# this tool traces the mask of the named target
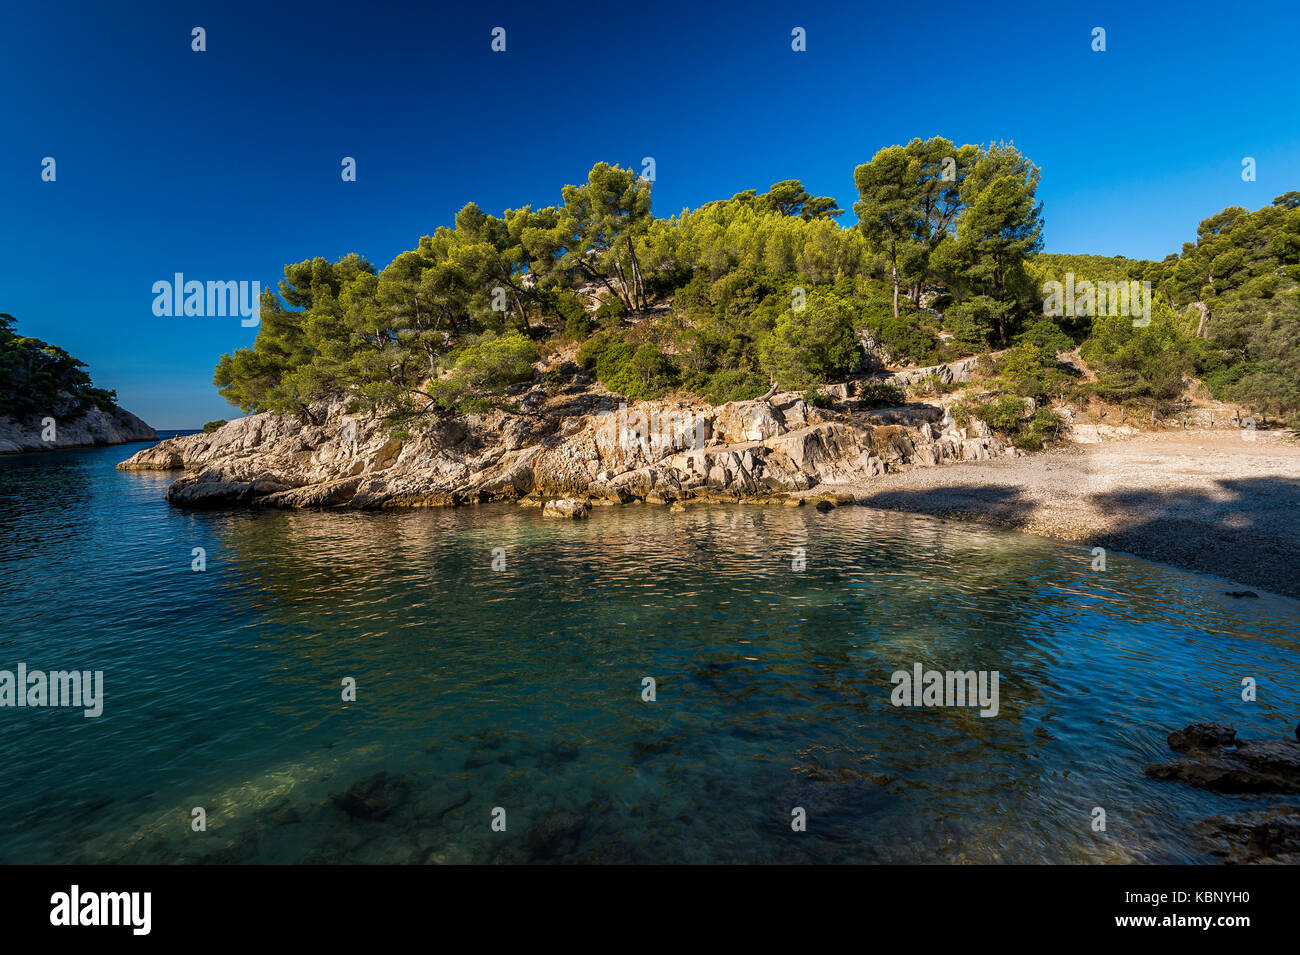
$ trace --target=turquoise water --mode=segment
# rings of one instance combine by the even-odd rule
[[[1234,601],[1222,582],[1111,553],[1106,573],[1091,571],[1088,549],[959,523],[852,508],[713,507],[676,514],[646,506],[596,509],[588,522],[554,522],[519,506],[385,513],[175,511],[162,498],[172,474],[116,472],[129,447],[0,457],[0,668],[103,670],[104,715],[90,720],[74,709],[0,708],[0,861],[255,862],[1210,862],[1194,825],[1207,815],[1258,804],[1143,778],[1142,766],[1167,757],[1165,734],[1192,721],[1223,719],[1248,735],[1290,735],[1300,713],[1300,603],[1276,596]],[[890,674],[918,662],[937,669],[1000,671],[1000,715],[983,720],[972,709],[892,707]],[[1259,680],[1259,703],[1239,700],[1243,676]],[[806,810],[807,832],[791,831],[792,808]],[[1106,832],[1090,828],[1094,806],[1107,810]],[[658,681],[655,702],[640,699],[645,676]],[[206,548],[206,571],[191,570],[193,547]],[[207,831],[192,831],[192,808],[205,808]],[[356,702],[342,701],[343,679],[356,680]],[[792,570],[793,548],[806,549],[807,569]],[[495,547],[505,548],[506,570],[491,569]],[[491,829],[495,808],[505,809],[506,831]]]

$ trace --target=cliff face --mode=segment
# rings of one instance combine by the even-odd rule
[[[811,407],[795,394],[715,406],[659,401],[623,406],[617,397],[581,390],[552,396],[536,384],[517,397],[521,412],[430,416],[419,433],[398,439],[376,418],[348,413],[344,401],[319,401],[306,417],[263,413],[232,421],[214,432],[169,439],[117,465],[123,470],[185,470],[166,495],[173,504],[195,507],[253,502],[280,507],[339,506],[362,508],[441,506],[498,500],[574,497],[597,503],[616,503],[639,499],[657,503],[694,499],[769,499],[815,488],[864,483],[890,470],[1017,453],[981,427],[975,436],[959,431],[940,408],[920,404],[878,411],[855,411],[850,400],[836,413]]]
[[[20,418],[0,415],[0,453],[12,453],[80,447],[122,444],[134,441],[157,440],[157,433],[153,428],[136,416],[120,408],[108,412],[95,407],[71,421],[57,421],[54,428],[54,441],[43,440],[47,434],[41,415],[31,415]]]

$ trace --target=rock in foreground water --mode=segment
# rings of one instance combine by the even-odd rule
[[[1155,778],[1181,781],[1194,786],[1224,793],[1273,792],[1300,792],[1300,742],[1285,739],[1267,740],[1236,740],[1236,730],[1220,723],[1196,724],[1170,734],[1168,741],[1171,749],[1189,754],[1181,758],[1148,766],[1144,772]]]

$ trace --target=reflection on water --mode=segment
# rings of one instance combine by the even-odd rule
[[[176,512],[161,497],[170,476],[113,471],[132,448],[0,458],[0,667],[103,669],[106,701],[99,720],[65,709],[0,709],[0,861],[418,862],[555,861],[656,862],[1212,862],[1190,835],[1193,821],[1243,802],[1142,777],[1142,766],[1163,757],[1168,730],[1207,718],[1234,723],[1245,735],[1288,734],[1300,710],[1300,603],[1275,596],[1234,602],[1222,582],[1111,554],[1107,573],[1091,572],[1088,549],[940,520],[857,509],[709,508],[674,514],[653,507],[597,508],[587,522],[543,521],[538,512],[510,506],[372,514],[309,512]],[[917,662],[939,669],[1000,671],[1000,716],[982,720],[973,709],[894,709],[889,674]],[[1260,681],[1260,703],[1239,701],[1242,677]],[[1090,830],[1092,807],[1107,809],[1107,832]],[[808,832],[791,831],[792,808],[806,809]],[[191,571],[193,547],[206,548],[207,571]],[[191,831],[193,808],[205,808],[208,831]],[[657,701],[640,700],[645,676],[657,680]],[[491,831],[494,807],[506,809],[506,832]],[[342,702],[343,679],[356,680],[356,702]],[[792,570],[794,548],[806,549],[806,570]],[[505,548],[505,571],[491,570],[496,547]]]

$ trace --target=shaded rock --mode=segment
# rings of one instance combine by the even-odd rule
[[[1184,758],[1148,766],[1145,770],[1146,775],[1159,779],[1180,781],[1196,787],[1224,793],[1252,793],[1272,791],[1277,788],[1267,779],[1236,763],[1223,759],[1212,757],[1203,759]]]
[[[1145,773],[1153,778],[1177,780],[1202,788],[1228,793],[1300,791],[1300,742],[1285,739],[1236,741],[1236,730],[1218,722],[1191,725],[1170,734],[1169,743],[1174,750],[1189,753],[1186,757],[1146,767]]]
[[[0,415],[0,453],[16,453],[67,448],[112,445],[137,441],[158,440],[156,431],[136,416],[114,405],[108,410],[94,407],[73,417],[65,416],[62,408],[52,408],[47,412],[22,416]],[[47,416],[57,418],[53,441],[43,440],[46,433],[44,420]]]
[[[1300,789],[1300,742],[1280,739],[1278,740],[1246,740],[1239,743],[1234,755],[1236,759],[1260,773],[1269,775],[1277,779],[1281,785],[1291,788]]]
[[[1184,752],[1215,749],[1233,744],[1236,736],[1236,730],[1222,723],[1199,723],[1170,733],[1167,739],[1169,747],[1177,752]]]
[[[1265,809],[1234,815],[1217,815],[1202,821],[1198,826],[1202,839],[1211,853],[1223,857],[1226,862],[1237,864],[1273,863],[1293,864],[1300,863],[1300,805],[1280,805]]]

